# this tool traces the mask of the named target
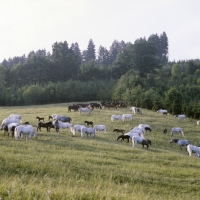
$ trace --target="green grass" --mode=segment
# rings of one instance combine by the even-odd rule
[[[66,129],[61,130],[58,135],[52,128],[50,134],[42,127],[42,132],[38,132],[38,139],[27,140],[23,139],[17,141],[13,138],[4,136],[2,130],[0,134],[0,197],[3,199],[67,199],[87,200],[104,199],[108,200],[129,199],[191,199],[199,199],[200,193],[199,187],[200,181],[199,169],[200,163],[200,159],[194,156],[189,157],[185,149],[181,150],[178,145],[168,143],[171,139],[170,131],[172,127],[178,126],[182,127],[185,135],[183,138],[190,140],[192,144],[196,145],[200,144],[200,136],[199,132],[200,126],[196,126],[196,120],[191,119],[183,120],[174,119],[173,115],[163,116],[154,112],[142,109],[144,115],[134,115],[133,122],[111,122],[110,118],[112,114],[117,114],[130,113],[129,108],[102,110],[95,109],[90,115],[75,112],[67,113],[67,105],[72,105],[72,103],[55,104],[36,106],[12,107],[1,107],[0,118],[2,120],[13,113],[22,115],[23,121],[29,121],[36,129],[37,125],[36,116],[43,117],[47,120],[47,116],[56,113],[60,115],[66,115],[72,118],[74,124],[83,124],[84,120],[92,121],[96,124],[105,124],[107,129],[107,134],[97,133],[96,138],[79,137],[72,137],[71,133]],[[117,137],[120,135],[112,132],[114,128],[124,129],[128,132],[132,128],[139,125],[141,123],[146,123],[151,125],[153,132],[145,134],[145,138],[152,140],[152,145],[148,150],[144,149],[139,145],[133,148],[131,143],[116,141]],[[166,127],[168,132],[165,136],[162,131]],[[172,138],[179,138],[182,136],[177,135]]]

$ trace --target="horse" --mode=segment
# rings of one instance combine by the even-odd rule
[[[70,127],[70,131],[71,131],[73,135],[77,135],[78,132],[81,132],[81,128],[87,128],[83,125],[75,125]]]
[[[147,146],[147,150],[150,144],[151,146],[151,141],[146,139],[143,137],[133,136],[132,139],[132,146],[133,144],[132,148],[133,147],[138,144],[142,144],[143,148],[145,147],[143,146]]]
[[[22,119],[22,116],[18,114],[11,114],[11,116],[10,114],[8,118],[16,118],[20,120],[21,123]]]
[[[180,146],[180,149],[182,149],[182,146],[186,146],[190,144],[191,143],[187,140],[173,139],[169,142],[172,143],[178,143],[176,144]]]
[[[91,127],[87,128],[86,127],[84,128],[85,127],[81,128],[81,137],[83,137],[86,133],[88,137],[88,134],[93,137],[97,136],[95,134],[95,132],[94,128]]]
[[[177,115],[175,115],[174,118],[182,119],[186,119],[186,115],[184,114],[179,115],[181,114]]]
[[[125,121],[125,119],[129,119],[131,122],[133,119],[133,118],[132,114],[123,114],[122,117],[122,121]]]
[[[38,119],[38,122],[42,120],[43,120],[44,123],[44,118],[38,117],[37,115],[36,119]]]
[[[68,112],[71,112],[71,110],[74,110],[74,113],[76,110],[77,112],[79,107],[75,105],[71,105],[73,106],[68,106]]]
[[[164,128],[163,130],[163,134],[166,134],[167,132],[167,128]]]
[[[200,147],[198,147],[190,144],[188,145],[187,146],[187,151],[190,157],[191,155],[192,157],[192,153],[195,153],[197,156],[200,155]]]
[[[151,125],[145,124],[139,124],[138,128],[139,127],[145,127],[143,128],[147,131],[145,132],[150,131],[151,133],[152,130],[150,126]]]
[[[116,120],[121,121],[122,120],[122,116],[120,115],[112,115],[111,118],[112,123],[115,119]]]
[[[36,139],[37,137],[37,133],[33,127],[32,125],[18,125],[20,126],[16,126],[14,131],[15,139],[18,140],[16,139],[21,138],[21,134],[26,135],[26,141],[27,139],[28,134],[31,140],[33,135],[34,135]]]
[[[124,134],[126,132],[122,129],[114,129],[113,132],[120,133]]]
[[[4,131],[4,135],[5,137],[5,132],[8,132],[8,137],[10,133],[12,136],[13,137],[14,137],[14,133],[15,127],[21,125],[18,123],[11,123],[7,125],[4,125],[3,129]]]
[[[172,137],[174,133],[180,133],[183,137],[184,135],[182,128],[178,127],[173,127],[171,131],[171,133]]]
[[[161,109],[157,111],[157,115],[158,113],[162,113],[163,115],[167,115],[168,113],[168,111],[166,110]]]
[[[127,143],[129,143],[130,136],[128,135],[121,135],[117,138],[117,142],[120,138],[121,139],[121,143],[124,139],[127,139]]]
[[[106,133],[106,129],[105,125],[95,125],[94,128],[95,132],[100,131],[104,131],[102,132]]]
[[[72,119],[70,117],[57,115],[58,114],[54,114],[50,116],[48,116],[49,121],[51,119],[53,119],[53,121],[58,120],[63,122],[67,122],[71,123]]]
[[[87,124],[89,127],[89,125],[93,126],[93,122],[91,121],[84,121],[84,124]]]
[[[19,123],[19,125],[21,120],[17,118],[13,117],[9,117],[11,118],[5,118],[2,122],[0,130],[2,130],[5,124],[6,125],[7,125],[11,123]]]
[[[41,131],[41,127],[46,128],[48,133],[49,132],[50,132],[51,127],[52,129],[52,122],[51,121],[49,122],[45,122],[47,123],[42,122],[38,122],[37,132],[39,128],[40,132]]]
[[[91,109],[87,108],[89,107],[82,108],[84,107],[80,107],[78,110],[81,115],[81,112],[85,112],[89,114],[91,113]]]
[[[72,124],[68,122],[64,122],[57,120],[56,119],[53,123],[53,125],[57,127],[57,128],[56,132],[58,133],[60,128],[61,129],[65,129],[66,127],[70,132],[70,126],[71,128]]]

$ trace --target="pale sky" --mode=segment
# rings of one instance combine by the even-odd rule
[[[169,47],[169,61],[186,60],[200,58],[200,0],[0,0],[0,63],[5,59],[12,58],[16,56],[28,55],[29,51],[36,51],[40,49],[45,49],[51,53],[52,51],[52,45],[56,42],[62,42],[67,41],[69,48],[72,43],[77,42],[81,51],[86,50],[90,39],[94,42],[97,53],[100,45],[109,49],[114,40],[134,43],[137,38],[144,37],[148,38],[152,34],[161,34],[165,31],[168,37]]]

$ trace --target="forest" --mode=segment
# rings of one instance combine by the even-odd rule
[[[188,117],[197,119],[200,118],[200,60],[195,60],[169,61],[168,40],[167,34],[164,32],[159,35],[157,33],[151,35],[147,38],[139,38],[133,43],[114,40],[109,49],[102,46],[99,47],[97,53],[94,41],[90,39],[86,50],[81,51],[77,42],[73,43],[69,46],[67,41],[61,42],[55,42],[52,46],[52,53],[48,52],[44,49],[35,52],[31,51],[27,56],[15,57],[3,60],[0,64],[0,106],[38,105],[42,104],[72,102],[99,101],[124,101],[127,105],[135,106],[151,110],[166,109],[172,114],[186,114]]]

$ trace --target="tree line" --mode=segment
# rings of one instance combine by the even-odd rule
[[[188,117],[200,118],[199,101],[200,79],[200,64],[199,60],[193,60],[173,62],[168,62],[168,37],[164,31],[161,35],[153,34],[146,38],[138,38],[133,44],[115,40],[108,51],[105,47],[100,46],[97,54],[92,38],[89,42],[86,50],[80,51],[78,43],[72,43],[69,48],[67,41],[61,42],[55,42],[52,46],[52,53],[46,52],[45,50],[31,51],[28,56],[16,57],[12,59],[4,60],[0,65],[0,105],[24,105],[56,103],[75,101],[103,100],[105,101],[122,100],[131,105],[154,110],[162,108],[168,109],[170,113],[175,114],[185,113]]]

